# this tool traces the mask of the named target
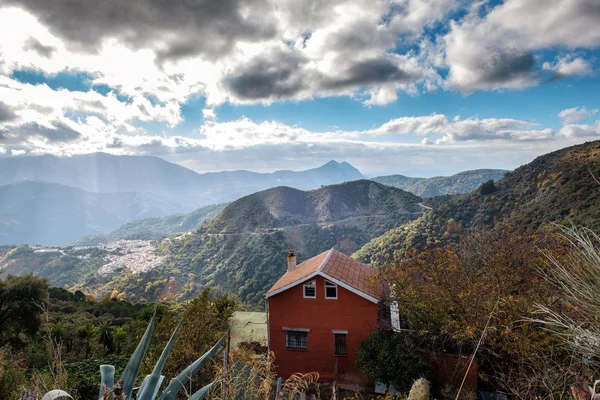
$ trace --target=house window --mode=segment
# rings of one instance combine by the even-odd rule
[[[325,281],[325,298],[328,299],[337,299],[337,285],[327,281]]]
[[[307,349],[307,332],[303,331],[298,331],[286,330],[286,348],[291,349],[299,349],[303,350]]]
[[[316,284],[314,280],[304,284],[304,298],[316,298]]]
[[[334,355],[339,356],[346,356],[347,354],[347,350],[346,341],[347,333],[334,333]]]

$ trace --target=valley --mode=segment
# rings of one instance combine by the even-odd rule
[[[229,203],[201,208],[191,213],[166,217],[145,219],[129,223],[110,233],[86,237],[69,246],[54,248],[26,245],[1,247],[0,266],[1,275],[33,273],[49,279],[52,285],[74,290],[79,289],[100,298],[109,296],[140,301],[170,300],[180,301],[192,298],[205,287],[210,287],[218,293],[229,293],[252,307],[261,307],[263,293],[285,270],[284,258],[290,248],[296,249],[301,261],[332,247],[375,266],[400,261],[407,251],[443,246],[457,241],[469,231],[480,229],[501,229],[508,226],[517,231],[535,232],[551,223],[584,223],[593,227],[599,218],[597,192],[589,171],[600,174],[598,162],[599,142],[594,142],[545,155],[511,173],[502,172],[503,177],[493,184],[486,183],[470,193],[422,198],[408,192],[368,180],[358,180],[307,191],[283,186],[257,192]],[[491,177],[485,172],[483,178]]]

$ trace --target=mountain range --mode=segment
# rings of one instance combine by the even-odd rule
[[[402,175],[397,175],[379,176],[372,179],[373,181],[408,191],[421,197],[428,198],[448,194],[459,194],[468,193],[474,190],[483,183],[489,180],[497,181],[503,177],[507,170],[482,169],[461,172],[450,176],[440,176],[428,178],[409,177]]]
[[[87,235],[107,232],[129,221],[160,215],[167,215],[179,212],[182,206],[174,202],[152,194],[136,192],[98,193],[89,192],[76,188],[54,183],[25,181],[17,183],[0,186],[0,244],[23,244],[64,245]]]
[[[600,140],[563,149],[540,157],[493,182],[486,181],[470,193],[422,198],[406,191],[364,179],[326,186],[308,191],[285,187],[277,187],[250,194],[228,204],[198,212],[197,218],[188,220],[192,231],[176,233],[161,240],[123,240],[86,246],[51,249],[32,246],[0,246],[0,273],[5,274],[34,273],[48,278],[53,285],[88,292],[98,296],[124,297],[139,300],[165,299],[178,301],[191,298],[208,285],[216,291],[232,293],[245,303],[257,306],[261,304],[263,292],[286,270],[285,257],[289,248],[295,248],[301,261],[333,246],[375,266],[400,260],[411,249],[433,248],[457,241],[466,233],[474,229],[509,229],[533,233],[553,223],[566,224],[573,223],[600,230],[600,188],[594,178],[600,176]],[[151,231],[160,225],[172,229],[183,220],[170,224],[162,219],[148,222]]]
[[[115,156],[101,153],[56,158],[49,155],[0,158],[0,244],[20,244],[65,245],[86,236],[106,234],[129,222],[150,217],[166,217],[202,223],[203,219],[196,217],[204,212],[196,209],[209,205],[233,201],[245,195],[284,184],[307,190],[330,184],[360,179],[363,175],[348,163],[331,161],[321,167],[302,171],[278,171],[271,173],[258,173],[246,171],[235,171],[200,174],[157,157],[133,156]],[[166,228],[164,223],[153,221],[160,226],[160,234],[148,224],[144,237],[162,237],[177,230]],[[182,229],[192,229],[196,224],[176,223]],[[130,227],[124,227],[125,237],[131,237]],[[192,215],[174,215],[188,213],[193,210]],[[147,225],[148,220],[136,225]],[[141,235],[139,228],[135,234]]]
[[[368,263],[376,265],[396,261],[402,258],[409,249],[431,248],[458,241],[464,233],[474,229],[501,229],[508,226],[512,230],[530,233],[548,227],[551,222],[566,225],[575,224],[600,232],[600,187],[596,177],[600,176],[600,140],[566,148],[541,156],[509,173],[493,185],[485,185],[470,193],[452,196],[441,196],[428,199],[422,203],[432,210],[416,220],[391,230],[364,246],[355,256]]]
[[[228,203],[249,194],[273,187],[286,186],[307,190],[338,183],[362,179],[362,174],[349,163],[331,161],[318,168],[295,172],[286,170],[269,173],[258,173],[246,171],[230,171],[200,174],[157,157],[135,156],[116,156],[100,153],[67,157],[57,157],[48,155],[0,158],[0,244],[36,244],[54,246],[72,243],[79,245],[126,239],[157,240],[172,234],[193,230],[218,213]],[[374,178],[378,182],[424,194],[470,191],[486,180],[496,178],[501,171],[468,171],[451,177],[413,178],[396,175]]]
[[[417,218],[422,214],[421,198],[407,192],[366,180],[358,180],[307,191],[284,187],[273,188],[246,196],[226,206],[215,218],[206,222],[197,230],[169,237],[159,241],[124,240],[91,246],[81,246],[58,249],[46,249],[29,246],[6,246],[0,253],[0,268],[4,274],[33,272],[49,279],[54,285],[80,288],[99,296],[111,293],[141,300],[163,299],[182,300],[192,297],[201,288],[208,285],[217,290],[235,294],[245,303],[258,304],[264,292],[285,270],[285,257],[289,248],[297,248],[300,259],[304,259],[334,246],[350,254],[372,239],[395,227]]]

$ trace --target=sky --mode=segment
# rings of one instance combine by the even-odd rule
[[[543,153],[600,138],[600,0],[520,0],[492,1],[434,0],[117,0],[0,0],[0,157],[23,157],[47,154],[62,156],[98,152],[120,155],[154,155],[201,172],[243,169],[265,172],[280,169],[301,170],[316,167],[332,159],[352,163],[367,176],[398,173],[414,176],[446,175],[475,168],[516,168]]]

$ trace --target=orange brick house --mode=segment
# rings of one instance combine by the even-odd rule
[[[267,303],[268,345],[270,350],[274,352],[277,375],[286,378],[295,373],[318,372],[321,380],[336,380],[340,382],[367,383],[368,379],[361,374],[355,364],[357,352],[360,342],[368,336],[378,326],[378,306],[380,294],[372,282],[377,273],[375,269],[334,250],[330,249],[296,266],[296,254],[291,250],[288,259],[288,270],[265,295]]]

